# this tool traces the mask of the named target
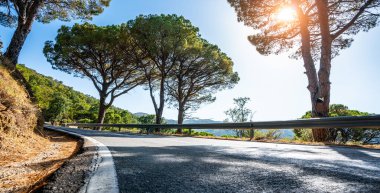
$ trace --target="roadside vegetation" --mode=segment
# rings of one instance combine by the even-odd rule
[[[72,88],[65,85],[61,82],[50,77],[45,76],[37,72],[22,65],[18,65],[17,68],[23,75],[28,83],[31,87],[34,93],[37,107],[41,110],[44,120],[54,125],[60,125],[66,123],[78,122],[79,123],[96,123],[98,120],[98,112],[99,100],[93,97],[77,91]],[[154,124],[156,119],[154,114],[148,114],[137,116],[127,110],[112,106],[107,111],[105,115],[104,123],[111,123],[130,124],[134,123],[149,124]],[[109,128],[108,130],[118,131],[118,128]],[[165,124],[166,122],[165,118],[163,118],[161,123]],[[140,131],[134,128],[133,132],[138,132]],[[126,128],[121,130],[126,131]]]
[[[234,100],[235,107],[232,108],[224,112],[229,117],[224,121],[228,123],[231,119],[232,122],[238,123],[247,122],[251,122],[254,114],[252,110],[248,108],[247,107],[248,102],[250,102],[250,98],[248,97],[238,97],[240,98],[236,98],[232,99]],[[242,138],[249,137],[251,141],[254,138],[255,131],[252,129],[235,129],[236,137]]]
[[[380,129],[362,128],[330,128],[329,131],[329,135],[330,142],[342,144],[348,144],[346,143],[353,144],[380,144]],[[347,106],[340,104],[332,104],[330,106],[329,117],[348,116],[367,116],[372,114],[367,112],[363,112],[356,110],[350,110]],[[294,139],[297,141],[301,141],[310,142],[314,141],[312,131],[311,129],[294,129],[294,133],[295,135]],[[311,113],[310,111],[305,114],[302,118],[311,118]]]
[[[61,82],[52,78],[43,75],[22,65],[18,65],[18,68],[32,88],[36,99],[37,105],[42,112],[45,121],[49,122],[54,125],[59,125],[65,123],[77,122],[82,123],[96,123],[98,119],[98,114],[99,100],[93,97],[74,90],[73,88],[66,86]],[[104,122],[107,123],[147,123],[145,124],[154,123],[154,115],[135,116],[130,112],[126,110],[112,106],[110,107],[105,115]]]

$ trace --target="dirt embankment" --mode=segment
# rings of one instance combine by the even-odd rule
[[[26,192],[32,189],[37,185],[44,181],[45,177],[53,172],[63,164],[65,160],[74,154],[80,146],[77,139],[54,132],[44,131],[37,126],[39,111],[37,107],[33,105],[23,87],[18,84],[10,75],[8,71],[0,63],[0,192]]]
[[[28,192],[37,188],[40,186],[45,185],[45,180],[59,168],[60,168],[63,163],[77,152],[81,146],[78,140],[66,135],[60,133],[49,131],[44,131],[45,137],[39,137],[40,143],[44,145],[36,149],[30,148],[30,151],[24,156],[18,159],[8,159],[0,164],[0,192]],[[11,157],[12,155],[7,156]]]
[[[0,65],[0,159],[0,164],[3,165],[12,161],[24,159],[26,154],[29,155],[32,150],[43,146],[43,142],[37,137],[36,132],[38,132],[37,127],[37,123],[39,112],[37,108],[31,103],[25,90],[11,77],[9,73],[4,67]]]

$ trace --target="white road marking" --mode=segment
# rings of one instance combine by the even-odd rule
[[[118,193],[119,189],[115,166],[112,155],[107,146],[93,138],[89,137],[76,133],[68,131],[55,127],[51,127],[47,127],[47,128],[59,131],[80,137],[91,142],[97,146],[97,152],[98,156],[95,155],[92,164],[92,172],[89,178],[90,179],[86,179],[87,183],[81,188],[80,193]]]

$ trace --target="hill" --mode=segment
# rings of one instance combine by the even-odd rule
[[[56,123],[69,122],[80,122],[87,123],[96,122],[99,103],[97,99],[93,97],[74,90],[73,88],[65,85],[61,82],[50,77],[40,74],[33,70],[28,68],[24,65],[18,65],[17,67],[30,85],[37,101],[37,105],[41,110],[45,121]],[[123,109],[112,106],[107,112],[105,119],[105,123],[137,123],[137,117],[128,111]]]

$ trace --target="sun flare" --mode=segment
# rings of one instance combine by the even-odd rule
[[[293,8],[289,7],[285,7],[285,8],[280,9],[276,16],[277,20],[284,22],[287,22],[292,21],[296,19],[296,12]]]

